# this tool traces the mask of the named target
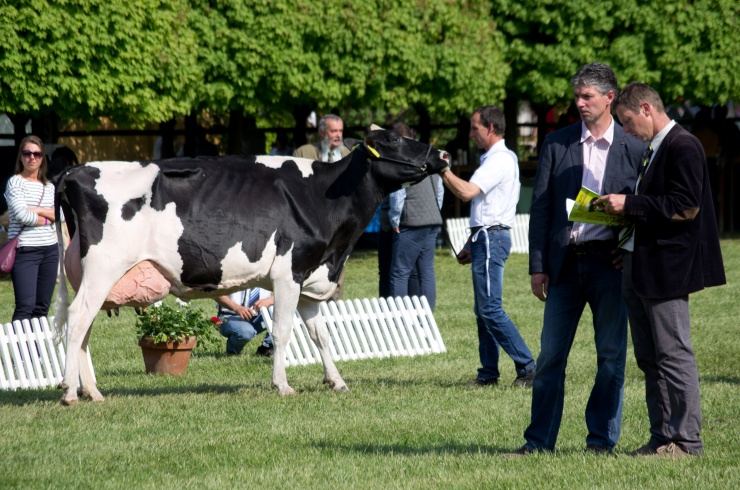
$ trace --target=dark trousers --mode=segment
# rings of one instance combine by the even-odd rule
[[[379,281],[379,297],[385,298],[390,297],[390,277],[392,262],[393,230],[386,231],[381,228],[378,235],[378,259]]]
[[[616,243],[609,242],[581,254],[573,249],[568,251],[557,284],[551,284],[545,305],[540,354],[537,360],[537,371],[533,384],[531,422],[524,435],[529,449],[554,450],[564,409],[566,367],[568,358],[583,311],[588,304],[592,311],[596,357],[596,375],[585,412],[588,433],[585,443],[611,449],[616,445],[621,431],[624,380],[627,344],[627,313],[622,295],[622,274],[613,267],[611,249],[616,248]]]
[[[649,445],[654,448],[674,442],[690,453],[700,454],[704,447],[700,436],[702,424],[698,372],[690,337],[689,296],[663,299],[640,298],[636,293],[632,281],[632,253],[627,253],[624,258],[623,293],[629,316],[630,326],[637,365],[644,372],[646,385],[646,400],[651,434]]]
[[[394,230],[386,231],[379,230],[378,249],[379,287],[379,296],[384,298],[391,297],[391,277],[393,249]],[[408,281],[408,296],[421,296],[421,289],[419,281],[418,265],[411,272]]]
[[[47,316],[56,283],[59,257],[58,252],[57,244],[39,247],[19,247],[11,276],[14,289],[15,303],[15,309],[12,319],[13,321]]]
[[[440,232],[441,226],[409,227],[400,226],[400,233],[394,233],[392,264],[390,276],[390,297],[401,297],[414,295],[425,296],[431,309],[434,310],[436,299],[436,284],[434,272],[434,257],[437,237]],[[415,282],[411,278],[415,271],[418,278]],[[418,290],[415,289],[418,282]]]

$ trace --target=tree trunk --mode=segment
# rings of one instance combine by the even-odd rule
[[[228,146],[227,150],[228,154],[240,155],[245,153],[244,149],[245,145],[244,140],[244,118],[243,109],[236,109],[230,111],[228,134]]]
[[[416,106],[415,108],[417,113],[419,117],[419,125],[418,138],[420,142],[429,143],[431,139],[431,119],[429,113],[425,107],[421,106]]]
[[[297,148],[307,143],[307,130],[306,121],[311,112],[311,106],[304,104],[293,107],[293,113],[295,124],[293,134],[293,147]]]
[[[173,158],[175,155],[174,146],[176,121],[174,118],[160,124],[161,140],[160,158],[162,159]]]
[[[508,96],[504,101],[504,110],[503,108],[506,124],[505,135],[504,135],[506,146],[511,150],[518,154],[518,137],[519,133],[518,116],[518,100],[512,96]]]
[[[192,157],[196,157],[197,137],[197,125],[198,127],[196,112],[192,112],[185,117],[185,135],[184,156]]]

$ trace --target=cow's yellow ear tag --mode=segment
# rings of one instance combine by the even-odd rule
[[[377,150],[376,150],[372,147],[370,145],[366,145],[367,148],[370,152],[372,154],[377,158],[381,157],[380,156]]]

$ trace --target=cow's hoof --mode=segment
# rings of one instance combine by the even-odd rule
[[[60,400],[60,404],[64,406],[73,406],[77,404],[78,403],[78,399],[77,398],[73,398],[69,399],[63,396]]]
[[[338,383],[335,381],[327,379],[324,379],[324,384],[326,384],[334,391],[344,393],[350,392],[349,391],[346,385],[342,380]]]
[[[289,386],[285,386],[287,387],[280,388],[279,391],[279,395],[282,396],[287,396],[294,395],[297,393]]]
[[[101,402],[106,401],[104,397],[100,392],[96,390],[92,391],[82,389],[82,397],[87,400],[94,402]]]

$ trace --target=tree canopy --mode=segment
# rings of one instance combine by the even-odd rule
[[[236,110],[252,114],[291,114],[297,106],[322,110],[371,108],[394,113],[416,106],[439,118],[451,118],[482,104],[499,103],[507,96],[549,105],[571,99],[569,78],[584,63],[597,60],[612,65],[621,83],[638,80],[653,84],[668,102],[681,97],[707,103],[740,99],[740,42],[737,5],[734,0],[668,0],[661,2],[614,0],[597,5],[581,0],[410,0],[139,0],[0,0],[0,113],[50,114],[87,120],[106,115],[119,122],[141,125],[203,110],[224,114]]]
[[[557,0],[493,0],[493,16],[507,40],[506,55],[512,66],[512,74],[506,83],[507,94],[544,104],[551,104],[572,98],[570,78],[583,64],[593,61],[602,61],[612,66],[621,85],[637,80],[653,85],[667,102],[682,98],[691,99],[695,102],[709,104],[740,98],[740,56],[740,43],[737,0],[667,0],[660,2],[641,2],[637,0],[616,0],[595,4],[584,0],[561,2]]]
[[[53,111],[62,117],[89,119],[98,116],[109,116],[122,121],[146,122],[170,119],[173,113],[187,113],[196,95],[193,88],[202,77],[200,68],[195,61],[199,46],[185,16],[188,2],[177,0],[170,1],[146,0],[131,2],[116,0],[93,0],[59,1],[30,0],[0,3],[0,112],[33,114]]]

